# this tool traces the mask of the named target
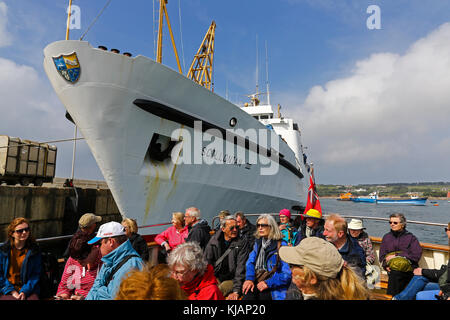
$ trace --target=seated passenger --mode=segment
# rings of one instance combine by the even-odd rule
[[[417,268],[413,270],[414,276],[403,291],[393,297],[393,300],[437,300],[436,296],[440,296],[443,299],[450,300],[450,259],[446,265],[442,265],[440,269],[427,269]],[[450,243],[450,221],[445,229],[446,234]]]
[[[141,235],[136,232],[138,232],[138,228],[136,220],[128,218],[124,218],[122,222],[122,226],[124,226],[126,234],[131,243],[133,248],[140,255],[144,262],[147,262],[149,259],[149,249],[147,244],[145,240]]]
[[[281,246],[288,244],[282,240],[282,235],[273,217],[268,214],[264,214],[259,216],[256,222],[257,227],[256,240],[246,264],[246,280],[243,286],[243,300],[284,300],[286,297],[286,292],[291,282],[291,273],[288,265],[279,259],[278,251]]]
[[[300,215],[304,218],[301,220],[295,245],[299,244],[301,240],[305,239],[305,238],[313,236],[318,237],[325,239],[325,236],[323,235],[324,227],[324,220],[321,212],[315,209],[309,209],[306,214]]]
[[[143,270],[133,270],[128,273],[122,281],[121,283],[115,300],[185,300],[186,297],[177,280],[170,277],[170,268],[165,264],[159,264],[152,267],[148,264],[144,266]]]
[[[185,215],[185,223],[188,228],[188,235],[185,241],[188,242],[197,242],[203,250],[206,246],[210,238],[210,233],[211,229],[208,224],[206,220],[201,219],[200,213],[201,214],[199,209],[194,207],[186,208]]]
[[[179,245],[185,242],[185,240],[188,234],[188,229],[185,225],[184,218],[184,213],[180,212],[174,212],[172,215],[172,225],[167,229],[155,237],[155,241],[163,248],[162,253],[164,260],[164,262],[167,257],[167,253],[168,253]]]
[[[219,223],[218,224],[214,229],[215,232],[219,231],[221,228],[221,222],[225,217],[230,215],[230,212],[227,210],[221,210],[218,215],[219,219]]]
[[[7,228],[7,235],[8,239],[0,247],[0,300],[39,300],[41,267],[42,259],[39,247],[31,234],[30,226],[27,219],[23,218],[14,218]]]
[[[348,225],[348,229],[350,236],[358,241],[358,243],[364,251],[366,256],[366,262],[370,264],[374,264],[376,259],[375,254],[372,243],[367,233],[364,231],[365,229],[361,220],[357,219],[352,219]]]
[[[91,288],[94,282],[101,264],[101,257],[98,246],[89,246],[87,242],[93,238],[93,236],[78,230],[74,235],[70,241],[69,246],[69,258],[66,263],[56,295],[56,299],[69,300],[81,300],[85,299]]]
[[[369,300],[370,294],[363,281],[353,270],[344,263],[344,260],[334,245],[321,238],[315,237],[310,237],[301,241],[300,244],[294,247],[281,247],[279,251],[280,258],[290,266],[292,273],[292,280],[301,292],[303,299],[328,300]]]
[[[292,225],[291,214],[290,210],[286,209],[282,209],[279,213],[280,220],[279,227],[283,237],[282,239],[286,242],[288,246],[292,246],[296,243],[297,233],[298,233]]]
[[[218,286],[217,280],[214,274],[214,268],[204,259],[203,251],[197,242],[186,242],[176,247],[168,256],[168,264],[171,270],[172,277],[178,281],[189,300],[223,300],[225,299]]]
[[[395,213],[390,215],[390,220],[389,222],[391,231],[383,236],[380,248],[379,256],[379,260],[383,268],[387,270],[389,278],[388,279],[388,283],[387,294],[394,296],[402,291],[407,285],[413,276],[413,269],[417,268],[422,254],[422,248],[418,240],[413,234],[406,230],[406,219],[404,215],[400,213]],[[392,264],[391,260],[396,261],[400,261],[400,263]],[[399,259],[398,257],[403,257]]]
[[[324,227],[324,235],[327,241],[333,243],[346,262],[351,266],[355,268],[358,275],[364,279],[366,270],[366,260],[364,250],[359,246],[358,241],[349,236],[348,235],[348,229],[346,220],[337,214],[332,214],[326,219]]]
[[[250,248],[253,248],[253,246],[255,239],[256,226],[251,223],[246,217],[242,211],[239,211],[234,214],[236,220],[239,227],[239,235],[244,241],[248,243]]]
[[[216,277],[219,283],[219,288],[225,297],[230,300],[236,300],[242,295],[242,285],[245,278],[245,264],[247,260],[250,249],[247,243],[239,237],[237,222],[233,216],[226,216],[221,221],[221,229],[212,236],[205,249],[205,257],[209,264],[213,266]]]

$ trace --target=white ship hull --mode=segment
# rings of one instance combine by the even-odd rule
[[[233,212],[241,210],[247,213],[276,212],[283,208],[299,205],[306,199],[302,177],[303,171],[293,151],[281,140],[268,146],[274,156],[274,149],[284,156],[280,161],[266,158],[264,163],[245,165],[249,158],[242,159],[225,151],[227,145],[233,147],[233,142],[220,140],[225,147],[223,153],[213,152],[212,139],[190,147],[192,152],[204,150],[198,164],[174,164],[173,155],[183,156],[189,151],[187,140],[176,141],[171,153],[172,157],[166,158],[162,161],[151,159],[148,151],[153,137],[159,136],[163,145],[176,129],[184,129],[194,137],[194,129],[185,121],[200,120],[222,130],[233,129],[230,125],[230,119],[234,117],[238,121],[235,128],[267,130],[263,125],[238,107],[167,67],[142,56],[133,58],[91,47],[86,41],[57,41],[44,48],[44,68],[58,96],[83,135],[110,189],[122,216],[135,218],[140,226],[169,222],[173,211],[183,211],[190,206],[198,207],[208,222],[221,210],[227,209]],[[73,82],[66,80],[57,70],[53,58],[76,52],[80,67],[78,78]],[[251,147],[234,146],[236,153],[243,150],[248,158],[255,152]],[[279,164],[276,175],[262,175],[260,171]],[[140,229],[141,234],[151,234],[167,227]],[[204,163],[215,159],[224,160],[214,164]],[[249,136],[248,141],[261,145],[261,141],[255,141]],[[145,102],[138,107],[136,99]]]

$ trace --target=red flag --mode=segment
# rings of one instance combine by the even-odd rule
[[[316,191],[316,189],[313,175],[313,171],[311,171],[310,180],[310,185],[308,189],[307,202],[304,212],[305,215],[310,209],[315,209],[319,211],[322,215],[322,211],[318,195]]]

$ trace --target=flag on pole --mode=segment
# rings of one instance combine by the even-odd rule
[[[310,209],[314,209],[318,210],[322,215],[322,211],[318,195],[316,190],[314,178],[314,172],[315,171],[311,170],[310,179],[310,185],[308,189],[307,202],[304,212],[305,215]]]

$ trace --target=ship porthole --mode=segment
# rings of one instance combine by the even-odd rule
[[[231,127],[235,127],[237,123],[237,119],[234,117],[230,119],[229,123]]]

